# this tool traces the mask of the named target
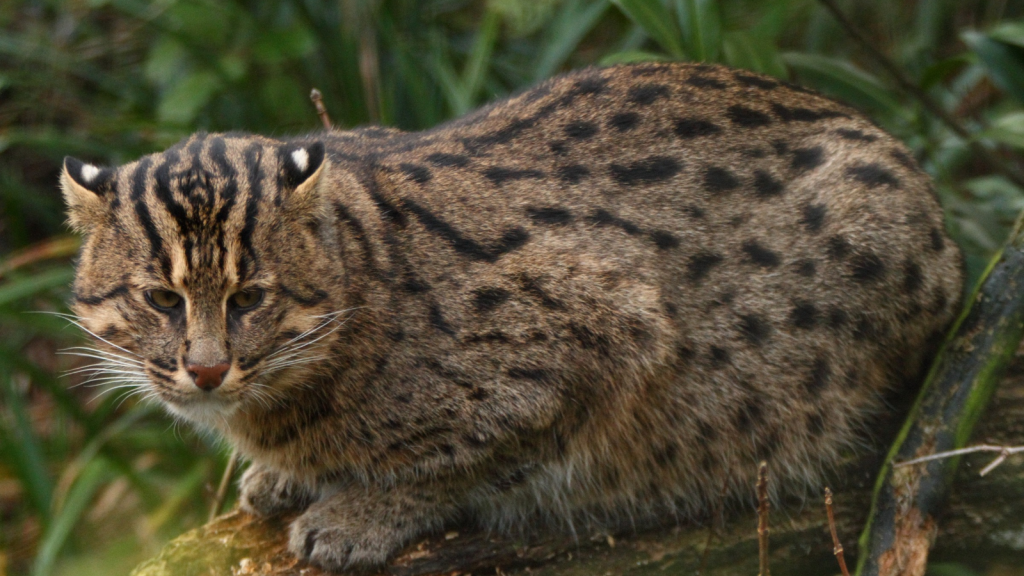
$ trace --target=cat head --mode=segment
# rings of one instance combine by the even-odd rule
[[[116,168],[100,167],[71,158],[65,159],[61,182],[71,226],[86,237],[75,276],[73,308],[79,324],[96,339],[96,347],[87,351],[101,360],[94,370],[97,379],[127,383],[160,399],[174,413],[204,425],[248,406],[265,405],[316,370],[346,319],[336,288],[343,280],[328,230],[322,223],[329,211],[323,183],[330,168],[323,143],[313,140],[278,141],[256,136],[199,134],[167,150]]]

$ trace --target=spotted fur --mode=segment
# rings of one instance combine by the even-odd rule
[[[575,72],[426,132],[408,133],[379,127],[325,132],[284,140],[242,134],[198,134],[159,154],[113,169],[67,160],[63,182],[73,224],[86,235],[75,284],[75,310],[112,362],[126,365],[176,414],[224,434],[253,464],[242,483],[243,507],[264,514],[291,507],[306,510],[291,527],[291,551],[327,568],[379,564],[414,537],[460,514],[504,529],[531,524],[538,517],[607,524],[708,510],[722,494],[748,490],[758,460],[768,459],[781,486],[812,482],[863,435],[866,417],[883,410],[883,395],[914,381],[961,300],[961,257],[943,231],[942,213],[926,179],[901,144],[850,108],[767,77],[706,65],[646,64]],[[204,392],[190,382],[188,363],[230,362],[223,386]],[[179,310],[157,311],[144,294],[153,289],[174,291],[185,299]],[[252,310],[232,309],[230,295],[253,287],[263,291],[263,300]]]

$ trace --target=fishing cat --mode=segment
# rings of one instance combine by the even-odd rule
[[[849,107],[769,77],[706,64],[645,64],[576,71],[422,133],[375,127],[283,139],[235,133],[195,135],[165,151],[113,169],[66,159],[62,181],[73,227],[85,236],[74,287],[73,309],[104,351],[106,366],[153,392],[173,414],[224,435],[252,464],[241,480],[241,505],[254,514],[303,510],[290,527],[290,551],[327,569],[379,566],[411,539],[461,517],[508,529],[543,518],[606,525],[705,510],[723,493],[748,492],[759,460],[767,459],[782,486],[812,482],[864,433],[866,418],[884,409],[883,394],[913,382],[961,302],[962,256],[944,232],[943,215],[926,177],[902,145]]]

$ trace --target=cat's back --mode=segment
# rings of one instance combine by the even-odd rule
[[[418,244],[429,243],[428,253],[467,267],[497,265],[505,254],[518,251],[573,250],[648,263],[663,283],[698,285],[713,275],[750,276],[767,273],[777,291],[801,285],[838,294],[860,291],[922,292],[915,306],[947,312],[959,291],[959,252],[943,243],[942,214],[929,182],[903,145],[851,108],[778,79],[718,66],[658,63],[583,70],[563,76],[432,130],[415,134],[375,128],[337,134],[327,142],[338,160],[371,175],[374,196],[394,216],[413,222]]]

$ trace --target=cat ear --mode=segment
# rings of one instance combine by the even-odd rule
[[[314,189],[325,167],[325,148],[322,142],[317,141],[309,144],[295,144],[282,147],[281,151],[285,185],[294,190],[293,195],[299,197],[305,196]]]
[[[71,157],[65,157],[61,179],[61,186],[68,209],[69,221],[72,227],[80,233],[85,233],[102,220],[106,209],[106,201],[104,197],[111,193],[115,170],[86,163]]]

